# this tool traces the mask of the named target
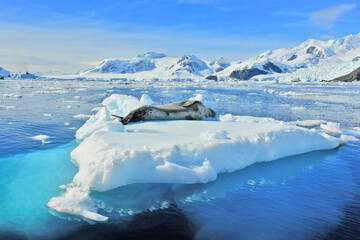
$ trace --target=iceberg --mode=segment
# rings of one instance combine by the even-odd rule
[[[204,183],[215,181],[219,174],[237,171],[258,162],[264,162],[271,161],[285,157],[320,150],[337,148],[344,141],[327,134],[296,126],[294,124],[276,120],[271,118],[263,118],[247,116],[235,116],[231,114],[221,115],[216,121],[187,121],[183,120],[173,121],[159,121],[135,123],[124,126],[110,114],[116,113],[125,114],[145,103],[132,96],[114,94],[103,101],[104,107],[95,115],[90,118],[77,132],[76,136],[78,140],[83,140],[71,154],[72,161],[79,169],[72,182],[65,187],[65,191],[62,195],[50,199],[47,206],[59,212],[63,212],[79,216],[96,221],[106,221],[107,217],[96,213],[95,203],[91,202],[89,195],[90,191],[106,191],[127,185],[139,183],[178,183],[183,184]]]

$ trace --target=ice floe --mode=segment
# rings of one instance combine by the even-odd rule
[[[73,118],[79,120],[86,120],[90,118],[91,116],[92,115],[82,114],[76,114],[78,115],[74,115]]]
[[[324,124],[328,123],[324,120],[304,120],[302,121],[298,121],[294,122],[295,125],[305,127],[314,127],[322,125],[320,124]]]
[[[37,136],[29,137],[29,138],[33,140],[41,141],[43,143],[41,144],[51,143],[47,140],[50,138],[48,135],[35,135]]]
[[[62,195],[50,199],[47,206],[57,211],[80,216],[89,219],[97,221],[106,221],[107,217],[96,213],[97,209],[89,196],[90,190],[105,191],[134,183],[180,183],[185,184],[204,183],[216,180],[219,173],[228,173],[236,171],[258,162],[270,161],[285,157],[308,152],[336,148],[345,141],[322,132],[314,131],[270,118],[263,118],[247,116],[235,116],[231,114],[221,115],[217,121],[158,121],[134,123],[124,126],[112,114],[122,116],[150,101],[140,101],[132,96],[114,94],[103,101],[104,107],[89,119],[76,133],[76,138],[83,141],[71,154],[72,162],[78,166],[79,170],[75,176],[72,183],[68,185]],[[338,125],[320,123],[323,129],[332,132],[337,129]],[[318,125],[320,122],[312,122],[307,125]]]
[[[320,127],[322,129],[327,133],[336,135],[337,134],[341,134],[342,132],[342,130],[340,128],[340,123],[329,122],[325,124],[321,124]]]

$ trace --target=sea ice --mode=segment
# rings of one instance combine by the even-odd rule
[[[30,137],[28,138],[35,140],[41,141],[42,143],[43,144],[50,143],[50,142],[46,140],[51,137],[47,136],[49,135],[35,135],[37,136]]]
[[[90,118],[91,116],[92,115],[82,114],[76,114],[78,115],[74,115],[73,118],[79,120],[86,120]]]
[[[37,136],[29,137],[34,140],[38,140],[43,141],[49,138],[51,138],[47,135],[35,135]]]
[[[340,123],[329,122],[325,124],[321,124],[320,127],[322,129],[327,133],[336,135],[337,134],[341,134],[342,132],[342,130],[340,128]]]
[[[17,107],[13,106],[6,106],[0,105],[0,110],[5,110],[14,109]]]
[[[336,138],[287,123],[269,118],[262,118],[246,116],[221,115],[217,121],[158,121],[134,123],[123,126],[112,114],[123,115],[144,104],[134,97],[125,95],[114,94],[103,101],[104,107],[95,115],[90,118],[76,133],[76,138],[82,140],[80,144],[71,154],[72,161],[78,166],[79,170],[72,182],[62,195],[52,198],[47,205],[51,208],[61,212],[77,215],[97,221],[104,221],[108,218],[98,214],[89,200],[89,190],[105,191],[134,183],[180,183],[185,184],[204,183],[216,180],[218,174],[232,172],[246,167],[257,162],[264,162],[298,154],[319,150],[332,149],[344,142]]]
[[[359,141],[359,139],[352,135],[347,135],[341,134],[340,139],[346,142],[351,141]]]
[[[324,120],[304,120],[302,121],[298,121],[294,122],[295,125],[305,127],[314,127],[322,125],[320,124],[324,124],[328,123]]]

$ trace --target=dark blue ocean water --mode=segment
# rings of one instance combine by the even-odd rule
[[[123,187],[102,193],[92,192],[92,197],[101,201],[101,209],[110,217],[108,222],[103,224],[90,224],[73,216],[60,215],[48,209],[45,205],[51,197],[59,195],[63,190],[58,186],[70,183],[78,168],[71,163],[70,153],[78,144],[74,137],[76,130],[86,121],[72,118],[78,114],[93,114],[92,109],[100,106],[102,100],[113,93],[127,94],[139,97],[144,93],[150,95],[156,104],[162,104],[189,98],[202,93],[206,105],[211,106],[219,114],[229,113],[273,118],[286,121],[317,119],[339,122],[343,130],[351,130],[355,127],[360,127],[360,84],[339,85],[309,84],[289,85],[285,84],[269,85],[262,84],[231,86],[222,83],[210,85],[173,83],[165,85],[160,83],[149,83],[85,81],[54,81],[8,80],[0,83],[0,239],[120,239],[322,239],[360,239],[360,145],[358,141],[352,141],[338,149],[309,153],[254,165],[236,172],[219,176],[217,181],[206,184],[139,184]],[[48,135],[46,142],[30,138],[39,135]]]

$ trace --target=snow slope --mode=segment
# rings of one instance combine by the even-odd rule
[[[105,60],[98,66],[80,72],[78,77],[91,78],[109,78],[107,79],[116,78],[124,79],[147,80],[152,79],[159,80],[157,79],[164,80],[173,79],[177,80],[200,79],[212,73],[230,66],[221,58],[211,64],[209,64],[193,55],[185,55],[180,58],[167,57],[166,55],[153,52],[150,52],[145,54],[139,54],[137,57],[130,60]]]
[[[151,100],[147,97],[143,97],[146,101],[142,102],[131,96],[115,94],[103,101],[104,108],[86,122],[77,132],[76,137],[83,142],[71,153],[72,161],[78,166],[79,170],[71,183],[63,187],[66,191],[61,195],[50,199],[47,206],[57,211],[79,216],[96,221],[106,221],[107,217],[97,213],[97,209],[89,194],[91,190],[105,191],[134,183],[180,183],[185,184],[210,182],[217,179],[218,174],[232,172],[246,167],[257,162],[270,161],[285,157],[317,150],[331,149],[341,145],[342,140],[330,136],[323,132],[321,133],[296,126],[292,124],[268,118],[261,118],[245,116],[222,115],[216,121],[158,121],[134,123],[124,126],[110,114],[117,113],[125,114]]]
[[[360,66],[360,33],[355,35],[350,35],[340,39],[325,41],[310,39],[295,47],[267,51],[249,60],[233,65],[217,74],[219,79],[256,80],[272,80],[289,81],[293,79],[298,78],[303,81],[328,80],[347,74]],[[238,74],[247,69],[256,69],[264,73],[243,79],[237,78]]]
[[[10,72],[6,70],[1,67],[0,68],[0,77],[4,77],[5,78],[9,77],[11,73]]]

